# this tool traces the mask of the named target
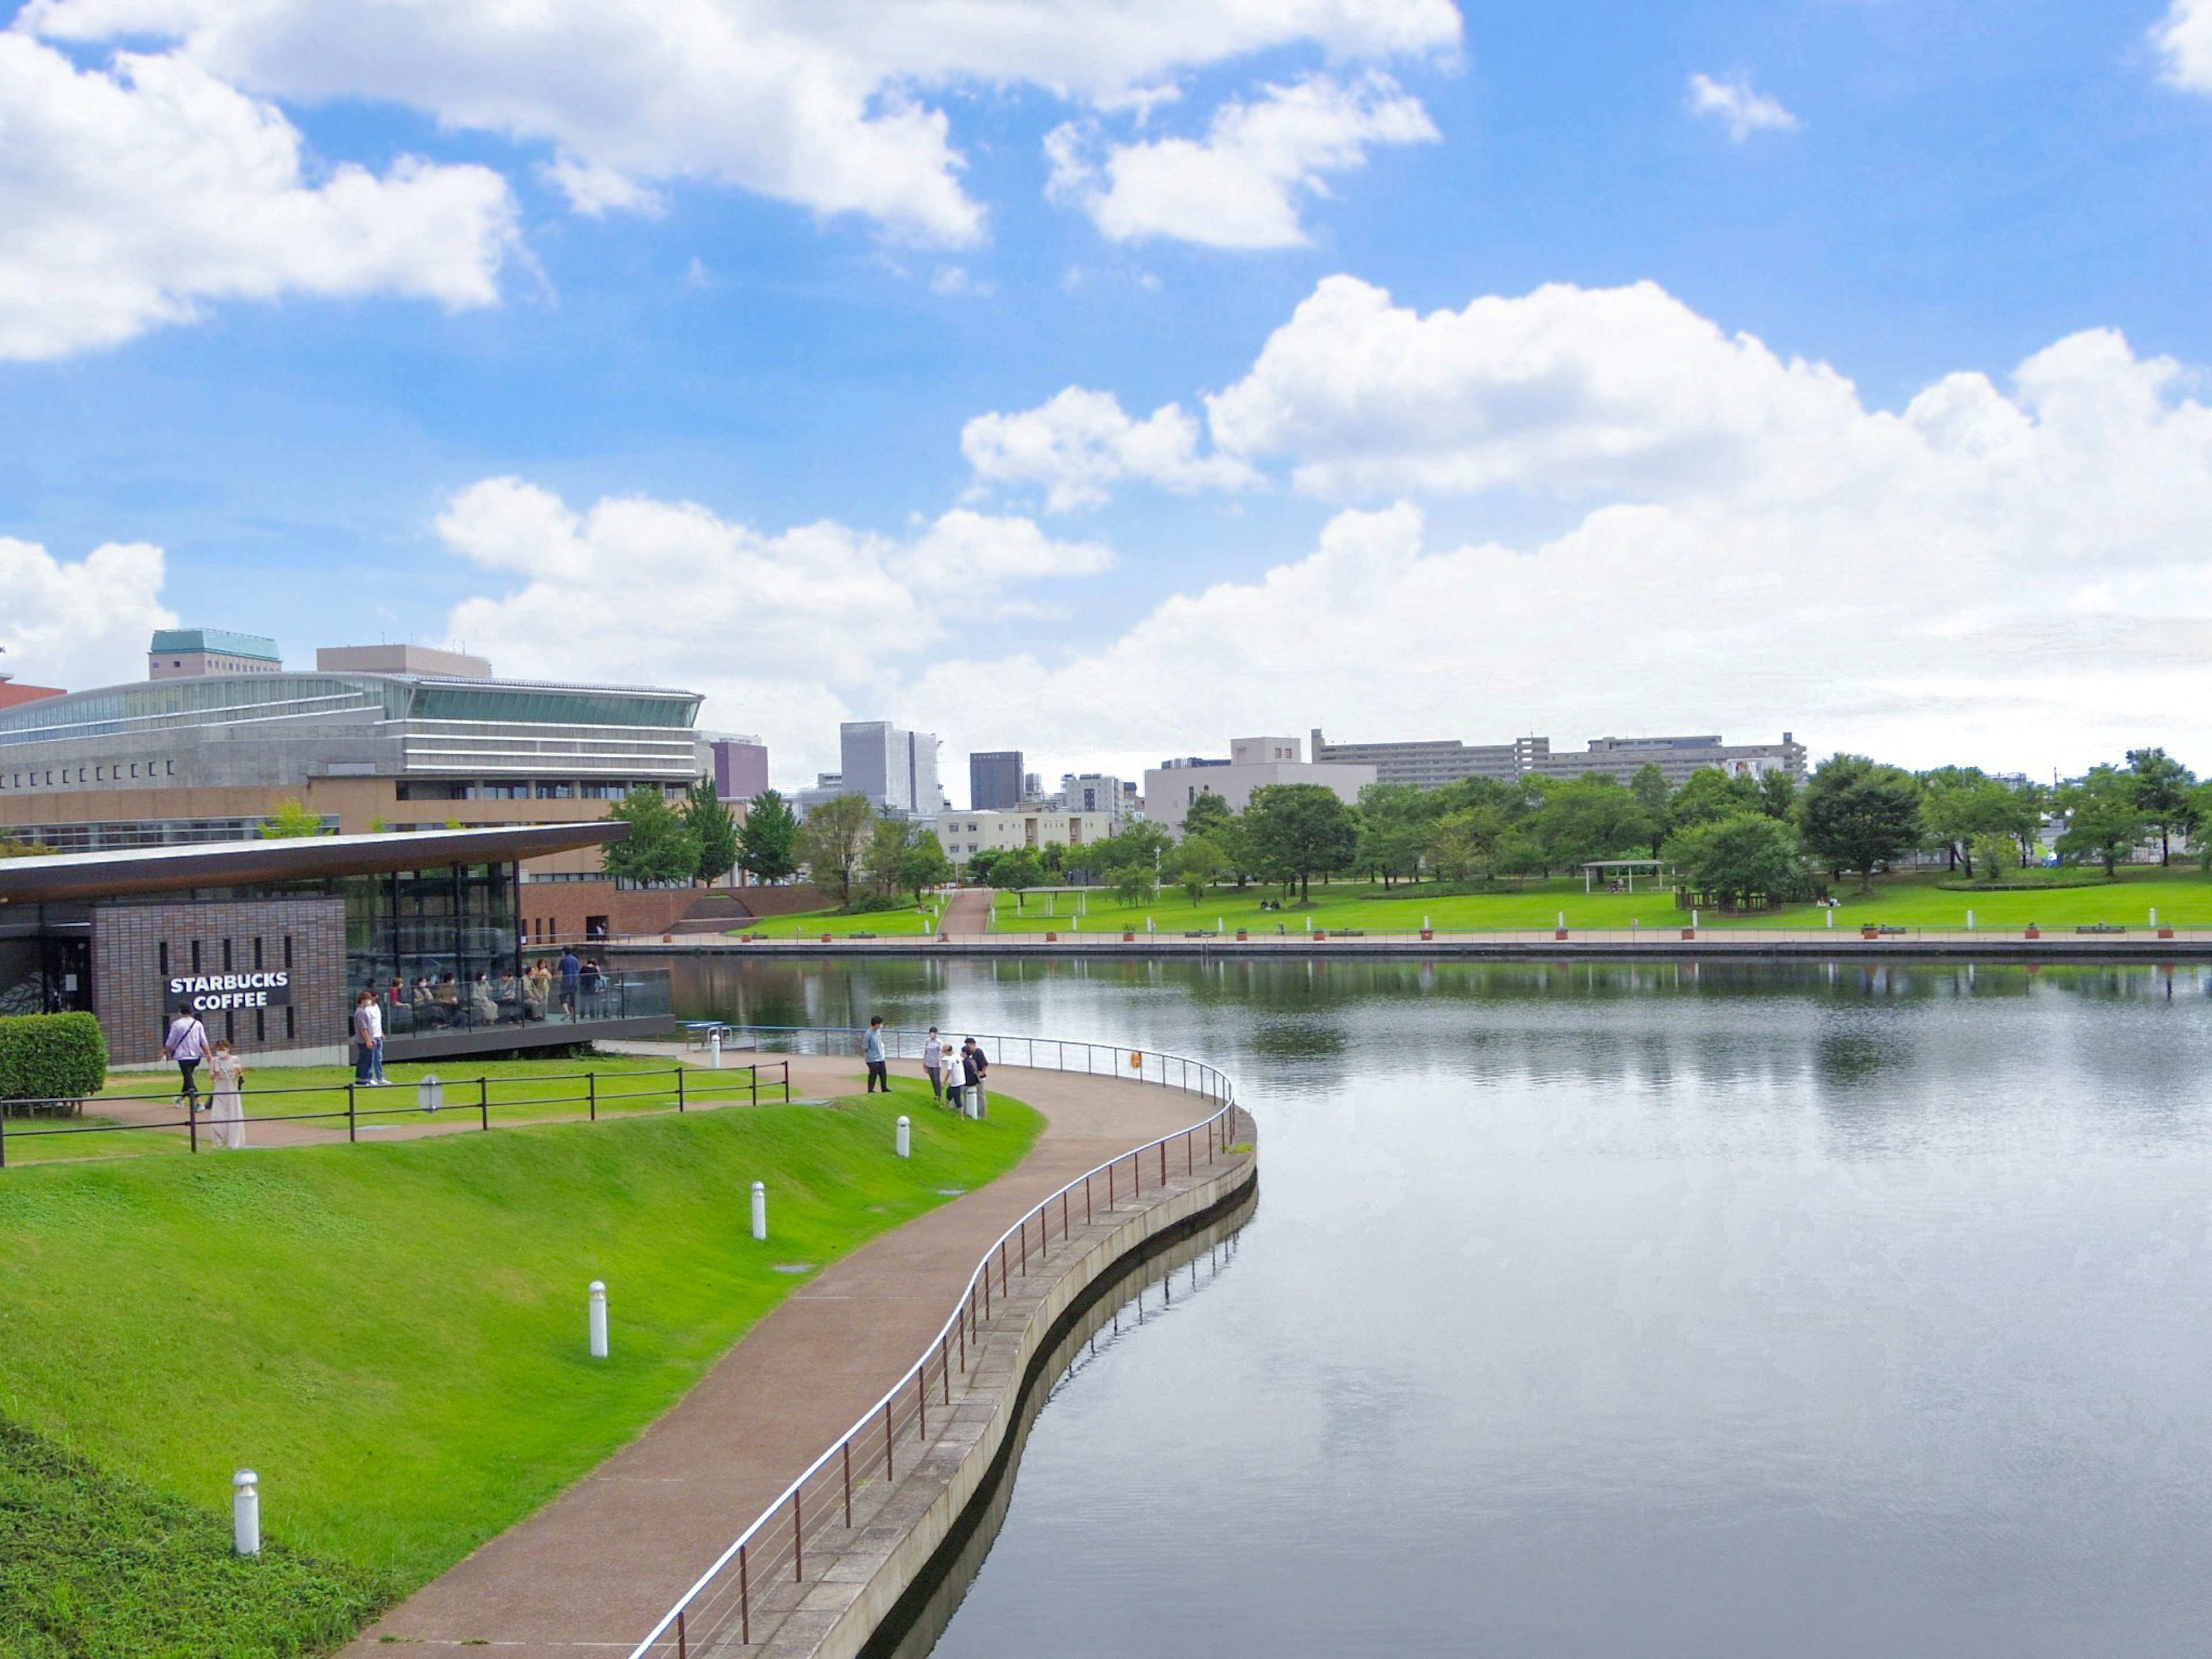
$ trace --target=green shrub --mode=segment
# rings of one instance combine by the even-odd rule
[[[910,897],[888,895],[873,895],[855,899],[836,908],[831,914],[842,915],[855,915],[913,910],[917,908]]]
[[[74,1103],[99,1091],[105,1084],[109,1058],[104,1036],[92,1013],[79,1012],[0,1018],[0,1103],[58,1100]]]

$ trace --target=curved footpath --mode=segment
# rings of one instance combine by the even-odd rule
[[[1212,1104],[1194,1094],[1104,1078],[998,1066],[993,1085],[1039,1109],[1048,1121],[1031,1152],[1007,1176],[924,1215],[828,1267],[762,1320],[665,1416],[546,1508],[491,1540],[367,1629],[344,1652],[349,1659],[390,1652],[392,1642],[434,1647],[488,1644],[505,1654],[568,1659],[579,1655],[626,1655],[744,1528],[898,1379],[939,1332],[986,1249],[1044,1197],[1106,1160],[1205,1118]],[[863,1079],[856,1060],[794,1056],[793,1088],[813,1096],[853,1092]],[[1141,1243],[1148,1212],[1191,1206],[1206,1170],[1177,1182],[1115,1218]]]

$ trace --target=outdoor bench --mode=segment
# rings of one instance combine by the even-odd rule
[[[2124,925],[2106,922],[2078,925],[2075,931],[2079,934],[2124,934],[2128,930]]]

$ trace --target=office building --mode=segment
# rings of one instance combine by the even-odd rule
[[[1024,799],[1024,754],[1018,750],[971,752],[969,757],[970,808],[973,811],[1005,811],[1015,808]]]
[[[758,738],[749,736],[709,738],[707,744],[718,798],[726,801],[749,801],[769,787],[768,749]]]
[[[317,671],[184,673],[188,652],[153,653],[168,678],[49,697],[0,710],[0,832],[67,853],[252,838],[283,802],[297,801],[338,833],[593,822],[635,785],[681,793],[708,771],[708,757],[696,726],[699,694],[677,690],[492,679],[486,662],[399,645],[319,653]],[[525,863],[526,879],[597,874],[597,843]],[[197,635],[203,662],[236,658],[239,635],[184,629]],[[484,673],[444,672],[457,663]]]
[[[149,651],[149,678],[152,680],[280,673],[283,668],[275,640],[213,629],[156,629]]]
[[[907,731],[887,721],[844,722],[840,730],[842,787],[845,791],[860,793],[885,814],[911,817],[933,817],[943,804],[939,781],[939,739],[934,734]]]
[[[1377,781],[1432,788],[1474,776],[1511,781],[1529,775],[1564,778],[1604,773],[1625,781],[1646,763],[1657,764],[1670,786],[1678,786],[1695,771],[1710,767],[1752,776],[1780,769],[1802,781],[1806,775],[1807,750],[1786,731],[1778,744],[1729,745],[1717,735],[1593,739],[1582,751],[1554,753],[1547,738],[1533,736],[1499,744],[1472,746],[1453,739],[1330,744],[1316,727],[1311,732],[1316,758],[1328,762],[1363,763],[1374,767]]]
[[[1050,845],[1080,847],[1106,839],[1114,833],[1117,823],[1112,814],[1025,809],[1014,811],[948,813],[939,818],[935,829],[946,855],[956,863],[964,863],[978,852],[1036,849]]]
[[[1058,800],[1062,810],[1071,813],[1103,813],[1118,821],[1126,811],[1130,791],[1126,790],[1122,781],[1112,775],[1095,774],[1063,775]]]
[[[1217,794],[1233,812],[1243,811],[1255,789],[1273,785],[1310,784],[1328,787],[1347,802],[1356,802],[1360,789],[1376,781],[1376,769],[1368,763],[1306,762],[1299,739],[1278,737],[1259,737],[1233,739],[1226,761],[1193,757],[1170,761],[1146,773],[1143,796],[1147,819],[1180,836],[1188,809],[1202,792]]]

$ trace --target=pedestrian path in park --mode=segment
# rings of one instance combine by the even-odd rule
[[[1006,1176],[910,1222],[830,1267],[770,1313],[668,1413],[544,1510],[495,1538],[371,1626],[345,1652],[349,1659],[389,1652],[394,1642],[441,1647],[481,1644],[530,1659],[625,1653],[743,1528],[904,1372],[942,1326],[985,1250],[1043,1198],[1098,1164],[1208,1115],[1212,1105],[1194,1095],[1095,1077],[994,1066],[992,1086],[1036,1107],[1048,1121],[1032,1152]],[[826,1095],[858,1091],[863,1080],[857,1060],[810,1059],[804,1088]]]
[[[961,889],[955,891],[948,901],[939,932],[949,938],[961,938],[983,935],[989,931],[993,916],[993,893],[988,890]]]

